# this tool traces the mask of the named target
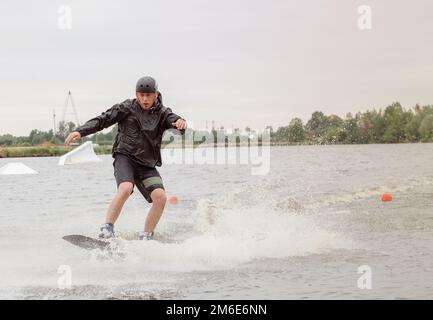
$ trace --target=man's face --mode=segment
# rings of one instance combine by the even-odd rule
[[[143,109],[147,110],[151,108],[155,102],[158,96],[158,93],[146,93],[136,92],[136,97],[140,105]]]

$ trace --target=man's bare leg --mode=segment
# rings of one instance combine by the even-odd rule
[[[151,192],[151,197],[153,202],[151,207],[146,218],[144,232],[153,232],[161,217],[167,200],[165,190],[161,188],[157,188]]]
[[[106,223],[109,223],[114,224],[117,219],[119,216],[121,211],[124,204],[131,194],[131,193],[133,189],[133,184],[130,182],[122,182],[119,186],[117,190],[117,192],[109,207],[107,211],[106,218]]]

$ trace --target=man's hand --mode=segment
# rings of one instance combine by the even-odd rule
[[[75,131],[73,132],[71,132],[66,139],[64,143],[65,145],[69,145],[69,143],[76,140],[81,138],[81,134],[79,132]]]
[[[172,123],[172,126],[175,128],[179,130],[183,130],[186,129],[187,125],[186,126],[186,121],[183,119],[178,119],[176,122]]]

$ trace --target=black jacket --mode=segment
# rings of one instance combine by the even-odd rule
[[[142,108],[136,99],[129,99],[115,105],[100,115],[88,121],[83,125],[76,129],[83,137],[100,131],[114,124],[118,123],[118,132],[116,136],[112,151],[113,158],[116,153],[121,153],[126,155],[136,162],[149,167],[161,166],[162,162],[160,153],[162,137],[165,130],[173,128],[172,123],[177,121],[181,117],[172,112],[170,108],[163,106],[161,93],[152,108],[147,111]],[[184,130],[180,131],[183,135]]]

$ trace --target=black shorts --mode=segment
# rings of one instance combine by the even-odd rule
[[[115,159],[113,163],[114,169],[114,175],[116,179],[117,187],[123,182],[130,182],[134,185],[136,185],[140,192],[149,203],[153,203],[150,195],[152,191],[158,188],[164,189],[163,183],[160,175],[156,168],[144,166],[139,164],[132,160],[128,156],[118,153],[114,154]],[[134,192],[133,190],[131,194]]]

